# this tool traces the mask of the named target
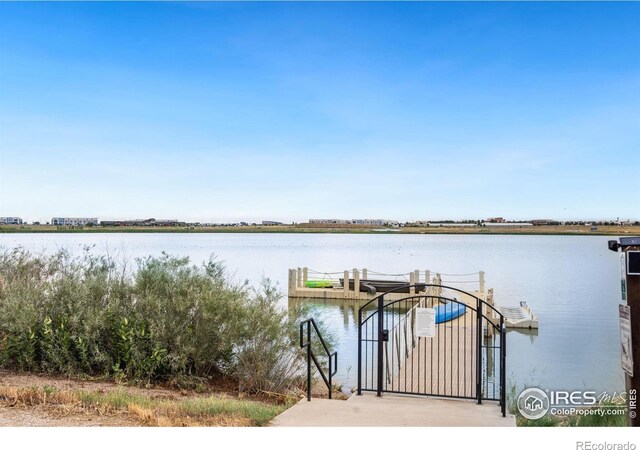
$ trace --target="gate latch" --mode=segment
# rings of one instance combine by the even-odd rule
[[[384,342],[388,342],[389,338],[389,330],[385,329],[383,330],[382,331],[382,339]]]

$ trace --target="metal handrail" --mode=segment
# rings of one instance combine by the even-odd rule
[[[300,348],[307,348],[307,400],[311,401],[311,362],[313,361],[324,382],[328,389],[328,398],[332,399],[332,378],[337,372],[338,367],[337,360],[337,351],[331,353],[327,345],[322,336],[320,331],[313,318],[310,318],[300,323]],[[328,358],[328,377],[324,372],[313,351],[311,340],[312,332],[311,334],[312,326]],[[306,324],[306,343],[304,340],[304,330]]]

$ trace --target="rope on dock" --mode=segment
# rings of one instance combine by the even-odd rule
[[[344,271],[334,272],[327,272],[317,271],[312,269],[308,269],[308,273],[312,273],[326,275],[340,275],[344,274]],[[349,272],[351,272],[350,270]]]
[[[404,277],[410,275],[412,272],[396,274],[387,274],[374,271],[368,269],[368,274],[370,274],[382,276],[393,276],[397,277],[402,276]]]
[[[440,275],[447,276],[470,276],[477,275],[481,272],[472,272],[474,273],[457,274],[439,273]]]
[[[478,281],[476,280],[440,280],[444,283],[446,282],[455,283],[478,283]]]
[[[408,283],[410,275],[415,272],[399,273],[394,274],[379,272],[373,270],[367,269],[368,275],[387,277],[401,278]],[[316,277],[321,276],[324,278],[328,278],[333,280],[336,276],[343,276],[345,271],[325,272],[308,268],[306,273],[313,275]],[[433,271],[429,271],[435,275],[450,277],[461,277],[478,276],[480,272],[465,273],[461,274],[445,273],[440,273]],[[472,280],[441,280],[441,282],[458,283],[478,283],[477,279]],[[349,276],[352,276],[354,270],[348,270]]]

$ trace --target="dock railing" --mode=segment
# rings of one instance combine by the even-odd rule
[[[485,279],[485,275],[483,271],[467,273],[441,273],[430,270],[414,270],[409,272],[395,273],[385,273],[366,268],[360,269],[356,268],[340,271],[321,271],[305,267],[300,267],[289,270],[288,288],[290,297],[307,297],[315,291],[309,292],[306,285],[308,281],[329,281],[333,284],[330,289],[336,291],[340,289],[344,290],[343,298],[348,299],[366,299],[366,292],[361,296],[359,290],[355,287],[361,285],[364,280],[380,280],[406,283],[411,286],[422,284],[432,284],[439,280],[443,285],[454,286],[469,291],[477,291],[482,296],[487,294]],[[344,280],[354,280],[348,283]]]

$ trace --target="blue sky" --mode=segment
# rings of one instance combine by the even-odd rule
[[[507,217],[512,218],[640,218],[640,4],[636,3],[78,3],[1,3],[0,8],[0,214],[47,221],[53,216],[97,216],[104,219],[152,217],[210,221],[279,219],[301,221],[316,217],[418,219]]]

